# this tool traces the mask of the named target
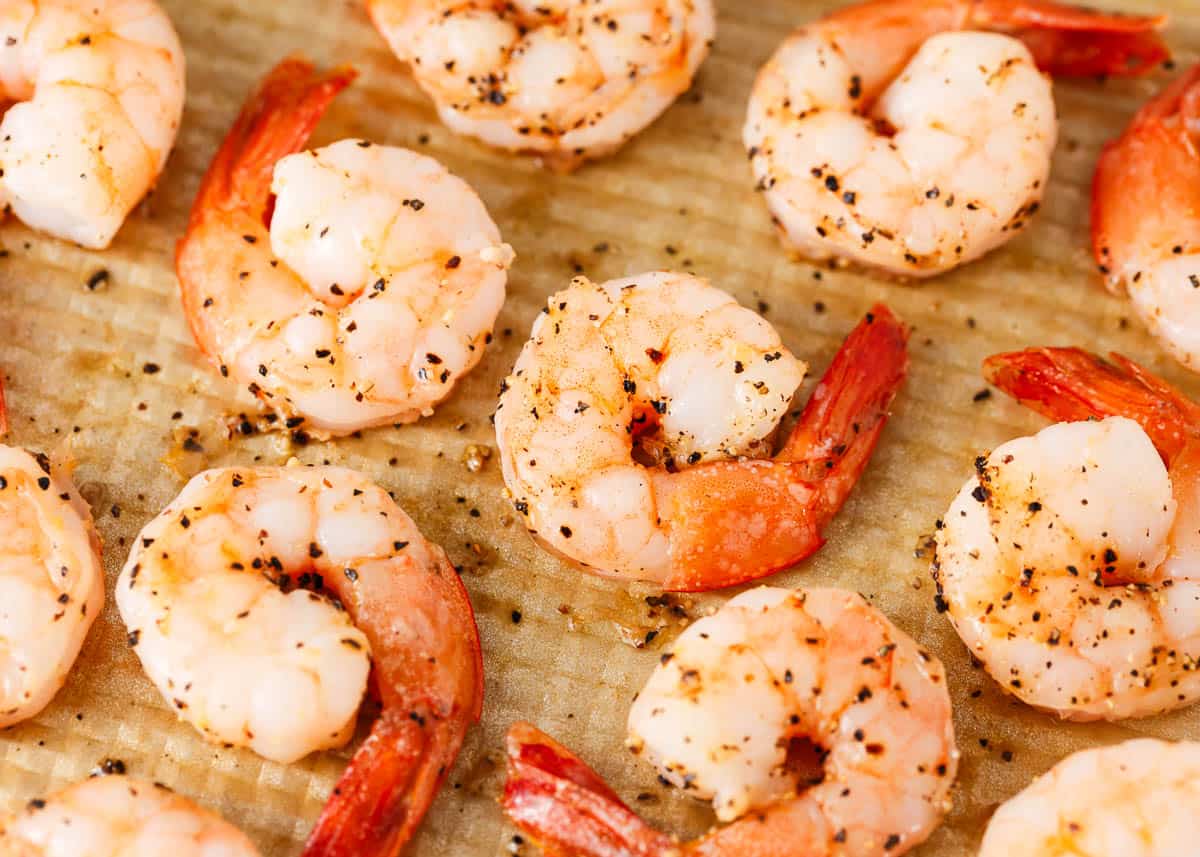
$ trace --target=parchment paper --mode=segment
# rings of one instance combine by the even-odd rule
[[[1056,85],[1062,136],[1043,210],[1026,233],[983,261],[916,288],[789,260],[773,233],[745,161],[739,134],[753,75],[785,33],[836,2],[722,0],[717,44],[693,91],[618,156],[565,177],[457,138],[438,124],[431,106],[368,23],[358,1],[312,0],[273,3],[232,0],[164,0],[188,52],[188,100],[180,139],[156,192],[129,220],[108,252],[92,253],[37,235],[10,220],[0,231],[0,362],[8,388],[14,442],[40,450],[70,449],[105,542],[109,601],[66,685],[45,713],[0,735],[0,810],[77,780],[109,757],[203,802],[246,830],[269,857],[295,854],[350,752],[324,753],[287,767],[207,744],[168,710],[139,667],[111,601],[111,587],[133,536],[199,468],[228,463],[328,461],[361,468],[393,492],[426,532],[461,563],[482,631],[487,670],[485,715],[409,853],[415,855],[534,854],[532,845],[517,846],[495,802],[502,777],[501,737],[512,719],[529,718],[578,751],[650,820],[684,836],[711,824],[710,812],[657,783],[653,771],[621,750],[628,703],[682,622],[675,613],[696,614],[729,594],[681,600],[677,610],[647,605],[644,592],[581,574],[540,550],[513,520],[494,455],[478,473],[465,466],[470,445],[494,447],[489,420],[500,385],[545,298],[579,270],[598,280],[665,266],[695,271],[765,313],[818,377],[843,336],[873,301],[885,300],[914,327],[912,374],[870,467],[816,557],[771,583],[835,585],[859,590],[947,663],[963,757],[951,817],[917,855],[929,857],[970,853],[993,808],[1071,750],[1142,734],[1200,739],[1200,706],[1163,717],[1114,725],[1066,725],[1012,701],[970,660],[945,618],[934,612],[926,540],[980,451],[1044,424],[1000,395],[980,400],[979,360],[991,352],[1034,344],[1076,344],[1128,353],[1200,395],[1200,383],[1172,364],[1132,318],[1125,303],[1102,292],[1087,251],[1087,187],[1099,144],[1118,131],[1158,81],[1063,82]],[[519,256],[493,346],[481,365],[430,420],[328,444],[294,445],[280,435],[227,438],[228,419],[255,405],[200,360],[181,313],[171,257],[200,177],[248,91],[280,57],[299,49],[323,64],[352,61],[363,75],[333,106],[315,136],[317,145],[352,135],[431,153],[475,186]],[[1169,38],[1183,67],[1200,51],[1200,4],[1125,0],[1124,9],[1174,12]],[[109,275],[94,291],[85,285],[101,269]]]

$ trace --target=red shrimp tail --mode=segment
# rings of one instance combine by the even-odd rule
[[[1133,76],[1147,73],[1169,58],[1170,52],[1158,31],[1166,25],[1166,15],[1146,16],[1122,15],[1045,0],[976,0],[971,19],[975,25],[992,27],[1010,32],[1025,43],[1042,70],[1055,76]]]
[[[385,709],[335,786],[302,852],[302,857],[396,857],[416,830],[454,761],[462,741],[462,730],[451,724],[432,723],[427,719]]]
[[[193,222],[212,210],[244,209],[265,218],[268,210],[273,169],[280,159],[301,150],[334,97],[354,80],[358,72],[349,67],[340,67],[324,73],[318,72],[310,61],[293,55],[285,59],[269,72],[253,95],[248,99],[209,167],[192,208],[191,218]]]
[[[667,591],[705,591],[744,583],[790,567],[816,552],[825,543],[820,531],[840,509],[867,464],[888,418],[888,409],[907,373],[907,328],[882,304],[875,306],[848,337],[815,390],[781,452],[771,461],[739,460],[707,463],[673,474],[653,474],[659,516],[670,525],[671,575],[661,583]]]
[[[822,487],[826,499],[824,514],[826,520],[836,514],[866,465],[888,418],[888,410],[908,372],[907,328],[884,304],[876,304],[846,339],[808,401],[796,425],[776,460],[794,462],[805,466],[805,479]]]
[[[1080,348],[1037,348],[991,356],[984,361],[983,372],[989,382],[1030,408],[1054,420],[1072,421],[1119,416],[1130,418],[1139,423],[1168,464],[1200,433],[1200,406],[1167,382],[1133,361],[1116,354],[1110,356],[1110,362]]]
[[[528,723],[517,723],[511,727],[506,738],[507,776],[500,804],[507,816],[520,830],[538,843],[547,854],[557,857],[660,857],[678,848],[673,839],[652,829],[633,813],[590,767],[563,746]]]

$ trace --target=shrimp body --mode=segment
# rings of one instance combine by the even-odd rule
[[[762,588],[745,592],[686,630],[663,658],[636,699],[629,715],[630,749],[655,764],[663,778],[699,798],[711,799],[718,819],[731,824],[682,846],[637,822],[618,800],[533,755],[543,742],[525,726],[509,733],[510,769],[503,805],[517,824],[558,853],[588,855],[762,855],[768,857],[902,854],[927,838],[949,807],[948,793],[958,765],[949,698],[942,665],[857,594],[839,590]],[[789,763],[789,749],[804,739],[818,748],[819,776]],[[623,847],[602,848],[588,845],[608,837]],[[561,787],[546,801],[546,787],[557,779]]]
[[[1197,854],[1196,818],[1200,816],[1200,742],[1175,743],[1145,738],[1075,753],[1063,760],[999,808],[991,818],[979,853],[981,857],[1059,857],[1063,855],[1095,855],[1105,857],[1177,857]]]
[[[397,57],[409,64],[419,85],[434,101],[441,120],[453,130],[499,148],[536,153],[553,169],[571,170],[587,159],[608,155],[656,119],[689,85],[708,52],[716,31],[712,0],[596,0],[586,3],[559,0],[504,2],[492,0],[464,3],[446,0],[367,0],[370,15]]]
[[[0,101],[11,103],[0,122],[0,203],[31,227],[94,249],[107,247],[130,211],[154,184],[174,143],[181,117],[184,97],[184,55],[171,21],[155,0],[7,0],[0,9]]]
[[[772,459],[772,436],[806,370],[766,321],[702,280],[683,274],[656,272],[595,285],[582,276],[551,298],[503,387],[495,422],[505,482],[528,528],[549,547],[597,573],[651,581],[670,589],[708,589],[759,577],[796,562],[820,547],[819,528],[837,511],[866,462],[886,418],[886,410],[906,370],[905,330],[886,309],[878,306],[847,343],[782,451]]]
[[[298,152],[329,101],[352,77],[346,72],[322,78],[305,62],[292,59],[276,68],[244,110],[206,176],[176,258],[185,311],[201,349],[289,422],[323,434],[343,434],[374,425],[410,422],[427,415],[480,360],[505,294],[506,271],[514,256],[474,191],[435,160],[404,149],[347,139],[315,151]]]
[[[40,713],[62,686],[96,617],[100,614],[104,601],[104,575],[100,557],[101,546],[88,508],[63,468],[52,467],[48,459],[10,446],[0,445],[0,729]],[[0,387],[0,429],[6,423],[3,391]]]
[[[455,757],[466,729],[478,717],[482,691],[478,639],[469,602],[443,551],[426,540],[383,490],[350,469],[293,467],[285,468],[232,468],[202,472],[143,530],[117,582],[117,604],[142,665],[173,708],[211,741],[248,747],[273,760],[287,762],[348,740],[372,664],[385,708],[334,794],[314,835],[316,854],[376,853],[369,849],[404,842],[415,828]]]
[[[22,811],[0,821],[0,855],[7,857],[191,857],[258,857],[258,852],[248,838],[225,820],[158,784],[149,784],[119,774],[91,778],[42,799],[31,800]]]
[[[1200,218],[1200,66],[1196,66],[1143,108],[1120,138],[1106,145],[1094,176],[1092,202],[1092,235],[1094,256],[1112,291],[1127,293],[1139,317],[1175,358],[1194,371],[1200,370]],[[1146,200],[1144,205],[1129,206],[1129,199]]]
[[[1038,209],[1048,178],[1058,130],[1051,85],[1039,68],[1068,73],[1127,72],[1148,68],[1166,52],[1152,31],[1160,19],[1110,16],[1044,3],[985,0],[876,0],[849,6],[794,32],[760,72],[752,94],[743,135],[759,187],[786,242],[806,258],[842,260],[903,277],[930,277],[986,254],[1018,233]]]
[[[1200,422],[1174,403],[1164,384],[1131,363],[1115,368],[1072,349],[1046,349],[988,358],[990,380],[1058,418],[1104,417],[1101,421],[1059,423],[1027,438],[1010,441],[976,460],[976,471],[953,502],[938,533],[935,571],[940,602],[963,640],[1005,690],[1032,705],[1074,720],[1117,719],[1165,712],[1200,699],[1200,577],[1194,572],[1200,522],[1200,446],[1178,439],[1200,428]]]

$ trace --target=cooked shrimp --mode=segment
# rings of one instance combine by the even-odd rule
[[[761,577],[800,561],[822,545],[821,528],[836,514],[868,460],[887,417],[887,409],[907,370],[906,330],[885,307],[877,305],[847,340],[779,453],[771,459],[771,438],[806,370],[767,322],[700,278],[659,271],[596,285],[581,277],[550,299],[503,388],[495,422],[504,478],[516,508],[532,533],[554,550],[599,574],[652,581],[670,590],[707,590]]]
[[[53,465],[49,458],[0,444],[0,729],[28,719],[42,710],[63,685],[90,628],[104,605],[104,574],[100,556],[101,546],[87,505],[74,487],[67,467]],[[2,387],[0,383],[0,437],[8,428]]]
[[[451,129],[503,149],[535,153],[552,169],[569,171],[588,159],[609,155],[651,123],[686,90],[707,54],[716,31],[713,0],[519,0],[510,3],[499,0],[366,0],[371,17],[397,57],[410,66],[420,87],[433,99],[441,120]]]
[[[351,469],[296,466],[284,468],[232,468],[205,471],[191,480],[176,499],[143,530],[117,583],[117,602],[132,645],[153,682],[176,711],[211,741],[248,747],[270,759],[288,763],[313,751],[344,744],[350,737],[372,662],[384,709],[332,795],[307,847],[308,856],[394,854],[413,832],[454,761],[467,728],[480,716],[482,670],[477,632],[468,598],[444,551],[428,541],[382,489]]]
[[[506,270],[515,257],[473,190],[433,159],[402,149],[349,139],[300,155],[299,151],[332,98],[354,78],[346,69],[322,77],[304,60],[290,59],[276,67],[244,108],[203,181],[176,258],[185,312],[201,350],[287,420],[286,424],[339,435],[375,425],[410,422],[426,415],[481,358],[505,294]]]
[[[119,774],[91,778],[42,799],[31,800],[22,811],[0,821],[0,854],[4,857],[193,857],[258,857],[258,852],[246,836],[218,816],[177,795],[161,784],[148,784]]]
[[[979,857],[1179,857],[1196,854],[1196,820],[1200,815],[1200,743],[1136,739],[1121,744],[1078,752],[1063,760],[998,809],[989,822]]]
[[[1048,177],[1058,129],[1050,84],[1038,68],[1055,74],[1138,73],[1167,56],[1155,30],[1164,19],[1116,16],[1035,0],[876,0],[849,6],[792,33],[760,73],[751,95],[744,135],[756,179],[785,241],[802,255],[816,260],[839,259],[904,277],[930,277],[982,256],[1017,234],[1038,210]]]
[[[937,536],[938,601],[971,651],[1004,689],[1027,703],[1073,720],[1118,719],[1160,713],[1200,700],[1200,578],[1195,565],[1200,546],[1200,408],[1141,367],[1120,357],[1114,366],[1078,349],[1038,349],[990,357],[984,367],[991,382],[1051,418],[1083,421],[1055,424],[1030,437],[1010,441],[976,460],[976,471],[954,500]]]
[[[635,702],[629,716],[629,748],[652,762],[666,781],[712,803],[719,820],[733,823],[683,846],[645,826],[583,763],[528,725],[515,726],[508,738],[509,776],[502,805],[517,825],[558,854],[597,857],[675,855],[786,857],[901,855],[926,839],[949,808],[948,794],[957,766],[950,702],[942,665],[857,594],[833,589],[790,590],[764,587],[744,593],[687,629],[657,667]],[[806,743],[814,771],[802,770],[802,750]]]
[[[31,227],[97,250],[108,246],[131,210],[155,184],[175,140],[184,101],[184,55],[171,21],[155,0],[6,0],[0,6],[0,101],[9,105],[0,122],[0,203]]]
[[[1143,108],[1122,136],[1105,147],[1094,178],[1092,202],[1092,236],[1094,255],[1112,291],[1127,292],[1139,317],[1175,358],[1194,371],[1200,371],[1200,200],[1200,66],[1196,66]],[[1129,205],[1130,198],[1141,201],[1138,205]]]

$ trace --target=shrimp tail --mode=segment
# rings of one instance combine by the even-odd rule
[[[662,857],[678,853],[678,846],[673,839],[652,829],[632,812],[589,766],[560,744],[528,723],[515,723],[506,735],[507,775],[501,802],[504,812],[519,829],[537,842],[546,853],[562,857]]]
[[[358,72],[349,67],[341,67],[319,74],[312,63],[302,57],[292,56],[281,61],[266,77],[244,106],[209,167],[192,208],[190,226],[212,212],[241,208],[263,218],[268,215],[273,169],[280,159],[301,150],[334,97],[354,80]]]
[[[395,857],[414,833],[456,758],[462,739],[462,730],[450,724],[424,723],[404,713],[385,708],[335,787],[303,850],[301,857]]]
[[[973,24],[1007,30],[1024,42],[1043,71],[1055,76],[1140,75],[1150,71],[1171,55],[1159,32],[1166,23],[1166,15],[1146,16],[1121,15],[1043,0],[978,0],[971,14]]]
[[[989,382],[1030,408],[1054,420],[1071,421],[1123,416],[1139,422],[1168,466],[1200,433],[1200,406],[1167,382],[1133,361],[1113,353],[1109,361],[1079,348],[1037,348],[994,355],[984,361],[983,372]]]
[[[718,461],[673,474],[655,487],[661,516],[671,525],[672,574],[663,584],[668,591],[700,591],[738,584],[785,569],[813,554],[825,542],[820,530],[837,514],[867,463],[887,420],[889,407],[907,372],[907,328],[884,306],[877,303],[846,340],[814,392],[782,450],[772,461]]]

